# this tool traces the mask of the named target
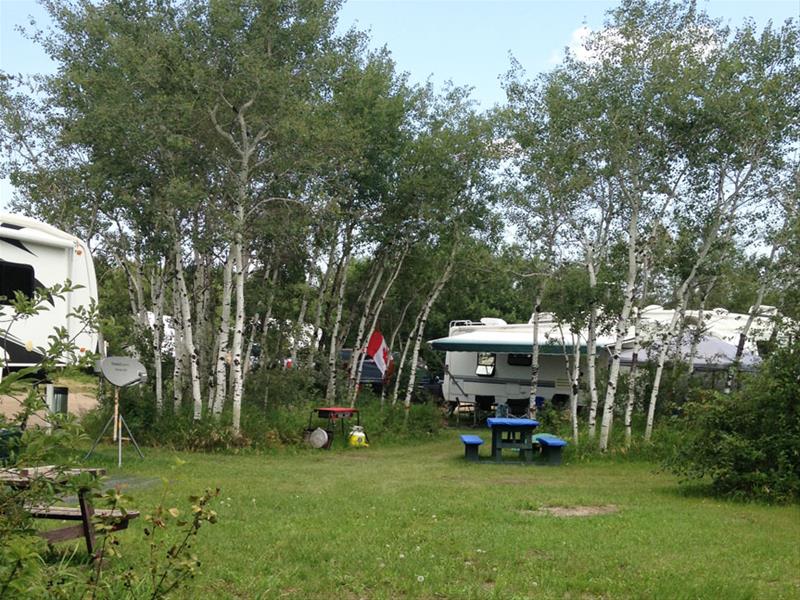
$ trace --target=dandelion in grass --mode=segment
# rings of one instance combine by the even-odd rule
[[[419,583],[423,583],[425,579],[426,578],[422,575],[418,575],[417,578],[417,580]]]

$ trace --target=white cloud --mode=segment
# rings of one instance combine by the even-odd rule
[[[565,47],[558,50],[553,51],[548,62],[552,65],[556,65],[562,62],[566,52],[573,54],[579,61],[590,61],[593,53],[585,48],[586,39],[591,35],[592,31],[587,25],[582,25],[573,31],[568,42]]]

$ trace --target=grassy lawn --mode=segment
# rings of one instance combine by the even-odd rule
[[[218,524],[201,529],[195,550],[202,561],[201,573],[185,597],[232,598],[758,598],[800,598],[800,509],[728,502],[680,491],[674,478],[645,463],[611,461],[569,464],[556,468],[466,463],[456,432],[449,432],[435,441],[414,446],[373,447],[359,450],[302,451],[260,455],[191,454],[145,449],[146,460],[140,462],[131,447],[125,447],[124,468],[116,469],[114,449],[107,445],[93,456],[91,464],[108,467],[111,480],[125,481],[138,509],[154,505],[163,493],[162,477],[169,479],[168,506],[186,507],[185,497],[206,487],[221,487]],[[120,535],[125,562],[144,558],[146,547],[141,518]],[[589,516],[557,516],[540,511],[544,507],[602,507],[611,512]]]

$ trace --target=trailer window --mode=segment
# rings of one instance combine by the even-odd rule
[[[496,357],[495,353],[478,353],[476,375],[487,377],[491,377],[495,374]]]
[[[508,364],[514,366],[532,366],[532,354],[508,354]]]
[[[19,291],[28,298],[32,298],[34,294],[34,268],[30,265],[0,261],[0,304],[10,304],[15,296],[15,292]]]

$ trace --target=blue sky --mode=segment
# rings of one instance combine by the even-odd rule
[[[558,62],[564,48],[574,42],[576,34],[584,25],[594,31],[602,27],[606,11],[618,3],[595,0],[347,0],[340,14],[340,27],[346,29],[352,26],[369,31],[373,47],[388,46],[400,70],[408,72],[412,81],[421,83],[430,78],[438,89],[446,81],[473,88],[473,96],[485,109],[504,100],[499,78],[508,68],[510,54],[516,57],[530,74],[546,71]],[[28,24],[30,14],[42,25],[48,24],[46,14],[34,0],[0,0],[0,70],[12,73],[49,73],[56,67],[42,51],[17,31],[18,26]],[[775,24],[800,15],[800,0],[698,0],[698,5],[712,15],[736,27],[750,16],[761,28],[771,19]],[[11,187],[5,182],[0,182],[0,208],[10,199]]]

